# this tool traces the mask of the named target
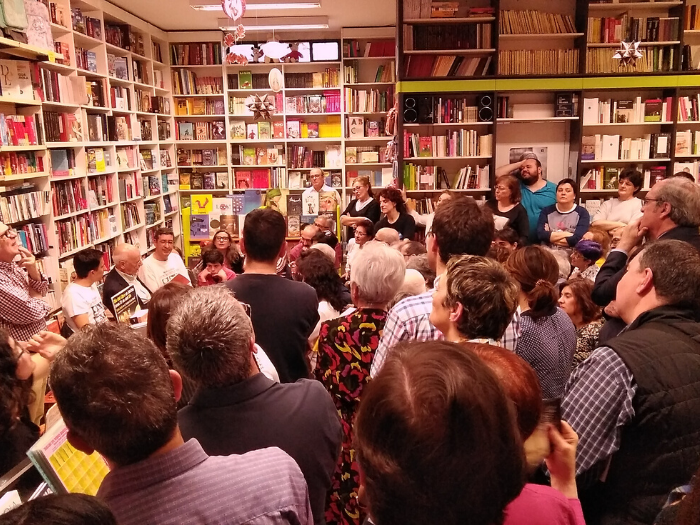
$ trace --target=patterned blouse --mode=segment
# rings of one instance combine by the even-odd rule
[[[587,359],[592,352],[598,347],[599,333],[605,321],[603,318],[593,321],[587,325],[581,328],[576,330],[576,349],[574,356],[573,368],[574,368]]]
[[[318,359],[314,374],[315,378],[322,382],[331,395],[338,411],[344,433],[340,458],[333,477],[326,514],[326,522],[336,524],[359,525],[365,520],[365,513],[360,509],[357,499],[359,488],[359,472],[353,445],[353,424],[364,386],[368,383],[372,363],[384,326],[387,315],[385,311],[376,309],[359,309],[346,316],[333,319],[322,324],[318,341]]]

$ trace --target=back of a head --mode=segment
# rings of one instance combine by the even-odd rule
[[[640,269],[648,268],[652,271],[655,294],[667,304],[700,311],[700,254],[691,244],[678,240],[659,240],[645,247],[640,256]]]
[[[398,232],[392,228],[385,227],[378,230],[375,235],[375,240],[381,242],[385,243],[390,246],[400,242],[400,236]]]
[[[167,360],[168,358],[166,348],[166,327],[172,311],[182,298],[194,289],[190,286],[175,282],[170,282],[158,289],[152,296],[148,304],[147,331],[147,336],[163,353]]]
[[[407,269],[414,269],[421,273],[426,283],[426,288],[432,288],[433,286],[436,275],[434,270],[430,266],[427,254],[410,257],[406,265]]]
[[[553,256],[557,263],[558,267],[558,279],[562,280],[567,278],[571,273],[572,267],[566,251],[560,250],[543,246],[542,248],[546,251]]]
[[[575,246],[575,250],[581,254],[586,260],[593,262],[597,261],[602,255],[602,246],[598,243],[592,240],[580,240]]]
[[[500,522],[504,509],[520,492],[524,484],[524,454],[512,408],[498,379],[477,356],[454,343],[432,341],[395,347],[381,371],[366,388],[355,424],[355,436],[359,462],[364,475],[369,510],[376,525],[423,525],[429,523],[455,525],[467,522],[474,525],[492,525]]]
[[[500,340],[511,321],[519,300],[519,287],[514,278],[496,261],[486,257],[464,255],[451,258],[447,265],[445,302],[451,307],[457,303],[462,304],[463,311],[457,323],[457,329],[466,339],[489,338]]]
[[[678,226],[683,226],[696,228],[700,226],[700,186],[683,177],[673,177],[663,181],[659,186],[656,198],[660,201],[669,203],[671,206],[671,211],[668,217]]]
[[[402,253],[406,256],[412,256],[421,255],[426,253],[426,249],[425,245],[417,241],[406,241],[401,247]]]
[[[117,521],[108,507],[95,497],[76,493],[68,494],[50,495],[31,500],[16,508],[0,516],[0,525],[117,525]]]
[[[194,290],[182,300],[170,317],[167,333],[167,349],[177,368],[186,376],[199,385],[210,387],[239,383],[250,376],[251,358],[252,325],[242,306],[228,289],[221,287],[201,287]]]
[[[462,198],[452,199],[442,204],[436,210],[431,230],[438,245],[440,259],[446,264],[449,259],[456,255],[474,255],[485,256],[493,242],[495,226],[492,214],[487,206],[480,207],[472,197],[464,197]]]
[[[516,416],[521,438],[524,442],[534,431],[538,424],[542,408],[542,393],[538,377],[535,371],[524,359],[507,349],[484,344],[470,343],[462,343],[464,347],[475,353],[491,370],[499,379],[508,397],[515,407]]]
[[[69,429],[87,444],[118,465],[124,466],[146,459],[170,440],[177,426],[176,402],[167,364],[163,356],[153,343],[127,326],[107,323],[89,326],[70,337],[64,350],[58,354],[51,366],[50,383],[62,415]]]
[[[330,303],[333,308],[337,311],[342,311],[347,305],[347,301],[341,292],[345,289],[342,284],[340,277],[335,269],[334,258],[330,258],[328,254],[324,251],[319,249],[311,249],[301,255],[296,261],[298,274],[306,284],[314,288],[319,301],[324,300]],[[330,249],[334,256],[334,252],[328,245],[321,245]]]
[[[602,256],[606,257],[610,249],[611,238],[608,232],[600,228],[592,225],[583,237],[590,237],[592,241],[594,241],[601,245],[602,252]]]
[[[506,262],[504,266],[519,283],[522,291],[526,296],[532,315],[536,317],[546,315],[557,306],[557,295],[555,287],[559,277],[559,266],[556,258],[547,250],[539,245],[525,247],[513,252]]]
[[[334,264],[335,264],[335,250],[328,244],[321,242],[311,245],[310,251],[317,251],[322,254]]]
[[[270,263],[276,261],[280,253],[285,240],[286,232],[286,225],[284,217],[278,212],[269,208],[254,210],[246,215],[243,231],[243,245],[246,256],[253,261]]]
[[[403,284],[406,266],[403,256],[396,250],[378,242],[366,243],[362,250],[358,251],[353,261],[351,277],[351,282],[356,289],[360,299],[365,303],[380,306],[390,302]]]
[[[406,296],[413,296],[418,295],[426,291],[425,281],[422,275],[417,270],[411,269],[406,269],[403,282],[398,293],[402,293],[403,292],[407,294]]]

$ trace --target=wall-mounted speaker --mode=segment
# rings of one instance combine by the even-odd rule
[[[477,97],[478,115],[478,120],[481,122],[485,122],[492,121],[494,116],[493,107],[493,99],[492,95],[488,94],[482,94]]]
[[[418,123],[418,102],[416,97],[412,96],[407,96],[404,98],[403,115],[403,119],[404,123]]]

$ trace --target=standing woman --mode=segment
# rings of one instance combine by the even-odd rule
[[[576,333],[574,325],[567,314],[557,306],[558,296],[555,287],[559,277],[559,266],[554,255],[544,248],[536,245],[522,248],[512,253],[504,266],[520,284],[521,334],[516,347],[516,353],[530,364],[537,373],[545,399],[561,397],[570,374],[576,347]]]
[[[361,223],[365,219],[370,219],[374,225],[379,221],[381,213],[379,203],[374,199],[369,177],[365,176],[358,176],[353,183],[353,193],[355,198],[351,200],[347,207],[343,212],[340,219],[341,225],[346,226],[346,238],[348,241],[354,237],[354,227]]]
[[[379,201],[382,217],[375,225],[375,235],[381,228],[390,228],[395,230],[401,235],[401,240],[406,239],[412,240],[415,232],[415,220],[407,211],[406,205],[402,195],[398,189],[391,187],[387,187],[380,192],[379,197]]]
[[[423,226],[427,234],[431,229],[435,213],[434,212],[426,214],[420,214],[409,207],[408,212],[414,219],[417,226]],[[452,199],[455,197],[455,193],[450,190],[443,190],[440,194],[436,203],[433,209],[437,209],[442,203]],[[405,189],[403,194],[405,197]]]
[[[555,204],[542,209],[537,225],[537,234],[540,241],[550,247],[570,250],[579,242],[588,230],[590,223],[590,215],[585,208],[576,204],[577,192],[577,183],[572,179],[568,178],[562,180],[557,184]]]
[[[521,193],[520,184],[517,178],[511,175],[504,175],[497,178],[494,193],[494,198],[488,200],[486,204],[493,212],[494,215],[506,218],[507,222],[504,227],[509,227],[516,231],[521,239],[520,246],[525,246],[529,232],[529,221],[527,212],[521,203]]]

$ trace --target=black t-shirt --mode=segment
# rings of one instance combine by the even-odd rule
[[[374,231],[375,235],[381,228],[392,228],[399,232],[402,240],[405,239],[412,240],[415,232],[415,221],[413,217],[405,213],[401,213],[398,218],[393,224],[389,222],[386,216],[384,216],[376,223]]]
[[[233,291],[237,299],[251,306],[251,318],[255,334],[256,343],[265,351],[277,370],[281,383],[292,382],[309,376],[306,357],[308,345],[307,340],[319,319],[318,308],[318,301],[315,290],[305,283],[292,281],[276,275],[251,274],[247,272],[226,283],[227,287]]]
[[[373,199],[368,203],[359,211],[356,208],[357,199],[352,199],[342,215],[347,215],[351,217],[365,217],[372,221],[373,224],[377,224],[380,218],[381,212],[379,204],[376,199]],[[346,227],[347,240],[354,238],[354,229],[351,227]]]
[[[529,222],[526,209],[519,203],[509,211],[505,212],[499,211],[497,202],[495,199],[491,199],[486,202],[486,204],[492,211],[494,215],[500,216],[508,219],[507,227],[511,228],[517,232],[521,240],[521,245],[525,245],[529,234]]]

